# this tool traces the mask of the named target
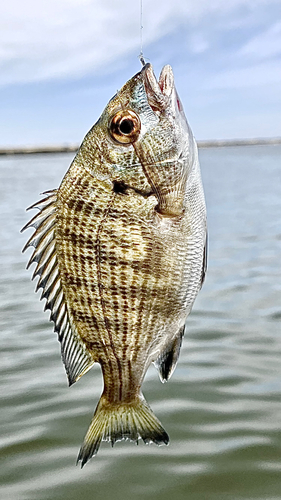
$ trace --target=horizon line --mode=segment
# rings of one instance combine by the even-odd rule
[[[12,147],[0,147],[0,156],[11,155],[39,154],[64,153],[77,152],[80,146],[79,144],[63,144],[61,145],[24,146]],[[196,141],[199,148],[226,147],[246,146],[263,145],[276,145],[281,144],[281,137],[274,137],[272,138],[259,138],[247,139],[205,140],[200,140]]]

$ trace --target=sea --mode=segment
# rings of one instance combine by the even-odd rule
[[[169,382],[162,384],[154,367],[149,368],[143,386],[144,395],[170,436],[170,446],[162,446],[117,442],[113,448],[107,443],[102,443],[99,453],[82,469],[76,465],[77,455],[102,390],[102,379],[99,365],[95,365],[82,379],[69,388],[60,355],[60,347],[39,294],[34,293],[35,283],[30,280],[31,272],[25,269],[31,250],[23,255],[21,251],[32,230],[20,235],[20,230],[32,214],[24,210],[40,198],[40,193],[57,187],[73,158],[73,154],[18,155],[0,158],[0,324],[1,346],[0,369],[0,500],[281,500],[281,154],[281,145],[200,148],[200,160],[208,213],[209,253],[207,278],[186,324],[186,332],[177,368]]]

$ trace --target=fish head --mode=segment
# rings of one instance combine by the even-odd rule
[[[132,77],[110,101],[96,124],[86,137],[87,151],[94,152],[93,170],[96,175],[106,178],[111,182],[120,184],[135,189],[142,194],[154,193],[157,203],[156,209],[162,216],[171,217],[180,215],[185,209],[185,198],[186,184],[196,157],[196,145],[186,119],[181,102],[175,87],[173,72],[171,66],[167,65],[162,69],[158,82],[155,76],[151,64],[146,64],[139,73]]]
[[[147,102],[157,121],[149,124],[143,137],[136,143],[135,147],[148,180],[152,187],[158,200],[157,212],[165,217],[172,217],[181,215],[186,210],[186,189],[188,180],[192,171],[198,164],[197,147],[190,128],[187,122],[182,104],[175,86],[173,71],[170,65],[163,66],[158,82],[155,76],[151,64],[147,64],[142,70]]]

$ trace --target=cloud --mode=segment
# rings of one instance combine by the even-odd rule
[[[268,28],[252,38],[241,50],[239,55],[252,58],[258,59],[269,58],[277,56],[281,56],[281,22],[279,21]]]
[[[125,0],[65,0],[11,0],[0,3],[0,85],[62,79],[82,78],[83,76],[106,70],[120,58],[140,51],[140,14],[139,1]],[[229,28],[253,18],[260,7],[278,4],[278,0],[256,0],[253,5],[252,0],[212,0],[185,1],[181,0],[156,0],[152,2],[143,0],[143,25],[144,51],[150,44],[176,29],[177,26],[185,24],[186,29],[190,32],[190,44],[188,49],[190,53],[200,54],[208,49],[210,35],[219,36],[219,32],[226,29],[226,19]],[[274,38],[274,31],[267,36],[270,41]],[[243,49],[250,54],[251,44]]]
[[[281,79],[281,22],[273,20],[270,26],[266,26],[257,33],[254,31],[250,33],[246,39],[241,40],[240,46],[237,46],[233,53],[229,53],[229,61],[225,63],[224,67],[214,75],[209,78],[205,85],[205,88],[212,89],[234,89],[255,87],[259,86],[264,88],[280,83]]]
[[[281,79],[281,67],[279,62],[275,61],[267,61],[247,67],[224,70],[213,77],[206,83],[205,88],[212,89],[249,88],[257,86],[265,86],[280,83]]]

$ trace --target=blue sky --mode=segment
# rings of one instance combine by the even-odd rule
[[[98,117],[108,101],[124,83],[140,69],[138,57],[140,50],[140,15],[139,0],[10,0],[0,5],[0,146],[79,143]],[[152,63],[157,76],[164,64],[169,63],[173,67],[177,89],[183,102],[187,118],[197,139],[216,139],[281,136],[281,1],[275,0],[143,0],[143,50],[146,60]]]

